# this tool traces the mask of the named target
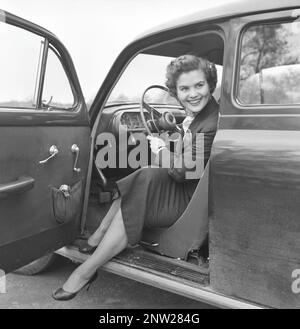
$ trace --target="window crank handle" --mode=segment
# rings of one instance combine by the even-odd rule
[[[39,161],[39,164],[43,164],[47,162],[52,158],[59,152],[56,146],[54,145],[52,145],[49,150],[50,156],[44,160]]]
[[[78,144],[73,144],[71,148],[72,153],[75,153],[76,155],[75,161],[74,164],[73,170],[78,173],[82,171],[81,170],[80,168],[77,168],[77,164],[79,155],[79,151],[80,151],[78,146],[76,145]]]

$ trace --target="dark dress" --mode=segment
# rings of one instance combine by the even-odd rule
[[[180,168],[174,164],[180,155],[179,153],[172,159],[170,168],[158,168],[148,167],[142,168],[117,182],[121,198],[121,210],[129,245],[136,245],[140,240],[142,232],[145,227],[167,227],[172,225],[181,215],[186,208],[200,179],[186,179],[186,172],[188,169],[184,167]],[[204,150],[201,151],[204,156],[204,166],[210,157],[211,148],[217,129],[219,111],[219,107],[213,96],[205,107],[196,116],[189,127],[192,138],[191,146],[193,155],[195,150],[194,145],[196,133],[204,133]]]

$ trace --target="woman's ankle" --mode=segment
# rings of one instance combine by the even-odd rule
[[[73,273],[71,277],[65,282],[62,288],[66,291],[72,293],[79,291],[86,283],[89,279],[89,277],[88,273]]]

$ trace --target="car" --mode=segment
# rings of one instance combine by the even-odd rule
[[[195,53],[217,64],[219,82],[214,95],[220,105],[219,127],[213,144],[210,160],[185,212],[170,228],[144,229],[141,244],[127,249],[103,266],[104,270],[187,297],[223,308],[300,308],[300,302],[300,165],[300,84],[298,71],[300,67],[300,5],[298,0],[273,1],[242,0],[192,14],[157,27],[136,38],[117,57],[88,110],[72,60],[66,48],[55,35],[41,27],[5,11],[0,11],[1,64],[0,97],[0,266],[3,274],[19,269],[22,273],[36,274],[46,269],[58,254],[80,263],[90,256],[79,252],[80,246],[99,224],[115,197],[115,182],[148,163],[142,163],[136,158],[135,165],[127,166],[130,154],[146,136],[154,130],[153,122],[159,123],[161,130],[169,131],[184,119],[183,108],[166,94],[163,86],[165,68],[170,59],[186,53]],[[101,137],[110,135],[115,138],[118,154],[104,157],[114,145]],[[176,144],[176,137],[171,144]]]

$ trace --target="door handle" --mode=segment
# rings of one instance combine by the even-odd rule
[[[71,147],[72,154],[73,153],[77,154],[76,155],[75,162],[74,161],[73,171],[78,172],[76,173],[80,173],[81,171],[81,169],[79,168],[77,168],[77,164],[79,156],[79,151],[80,153],[79,146],[78,148],[77,144],[73,144]]]
[[[39,164],[43,164],[45,163],[52,158],[59,152],[56,146],[54,145],[52,145],[49,150],[50,156],[44,160],[39,161]]]
[[[14,181],[3,184],[0,184],[0,197],[4,197],[24,192],[32,188],[33,188],[34,184],[34,178],[33,178],[29,176],[23,176]]]

